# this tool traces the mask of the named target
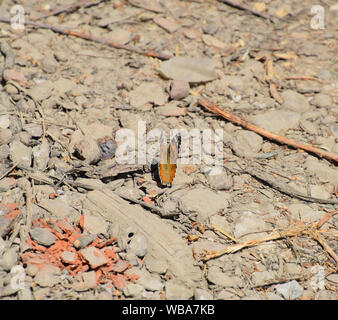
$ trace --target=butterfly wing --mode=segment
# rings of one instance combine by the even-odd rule
[[[172,183],[175,176],[177,165],[177,160],[179,151],[179,147],[180,143],[176,135],[167,147],[167,141],[161,137],[160,142],[160,160],[158,170],[159,168],[159,174],[162,185],[167,186],[171,186]]]

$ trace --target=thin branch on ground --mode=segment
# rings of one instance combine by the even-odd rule
[[[271,21],[272,22],[274,22],[273,17],[269,16],[269,15],[258,11],[254,9],[249,6],[244,4],[237,0],[217,0],[219,1],[230,6],[240,10],[242,10],[254,15]]]
[[[338,164],[338,155],[333,154],[317,148],[307,145],[302,144],[288,138],[274,134],[260,127],[250,123],[226,111],[222,110],[211,102],[203,98],[198,100],[199,104],[209,111],[222,117],[229,121],[241,126],[246,129],[257,133],[258,134],[267,138],[289,146],[293,147],[297,149],[301,149],[332,161]]]
[[[338,257],[332,249],[320,235],[319,232],[319,228],[332,216],[338,212],[338,210],[334,210],[326,215],[319,221],[315,223],[309,224],[305,224],[301,222],[296,223],[291,226],[287,229],[282,231],[274,231],[269,235],[265,237],[258,239],[250,240],[240,243],[234,244],[229,246],[224,249],[217,251],[205,252],[202,261],[207,261],[219,257],[223,255],[237,252],[245,248],[256,246],[260,244],[268,241],[277,240],[285,238],[303,235],[309,236],[318,242],[329,255],[338,263]]]
[[[165,53],[161,53],[155,52],[151,50],[147,51],[144,51],[134,47],[120,44],[106,40],[105,39],[74,31],[65,29],[51,25],[43,24],[28,20],[24,22],[24,24],[40,29],[47,29],[59,34],[77,37],[86,40],[94,42],[103,44],[112,48],[124,50],[135,53],[145,56],[150,57],[157,58],[161,60],[169,60],[173,56]],[[0,18],[0,22],[5,23],[10,23],[11,20],[6,18]]]

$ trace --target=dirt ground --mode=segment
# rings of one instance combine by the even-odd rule
[[[249,1],[238,6],[230,6],[235,1],[209,0],[122,0],[100,1],[65,1],[0,1],[0,299],[39,300],[73,299],[216,300],[333,300],[337,299],[338,274],[337,215],[338,96],[337,31],[338,7],[334,0],[311,1],[273,0]],[[160,153],[159,142],[149,134],[161,129],[168,135],[174,128],[194,132],[200,137],[211,132],[211,150],[201,138],[202,157],[194,157],[192,143],[178,149],[186,162],[178,164],[172,185],[163,185],[167,173],[173,175],[174,163],[161,173],[155,159]],[[242,124],[227,120],[215,109],[244,120]],[[124,133],[138,140],[134,154],[133,140],[122,140]],[[135,163],[120,162],[121,158],[134,159]],[[174,140],[172,154],[180,144]],[[24,12],[24,25],[19,17]]]

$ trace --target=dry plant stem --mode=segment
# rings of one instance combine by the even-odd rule
[[[219,232],[231,240],[236,243],[238,243],[238,240],[233,237],[229,234],[223,230],[213,225],[211,225],[211,228],[214,229],[214,230]]]
[[[319,156],[338,163],[338,155],[333,154],[317,148],[311,146],[298,143],[292,140],[285,137],[274,134],[262,128],[252,124],[228,112],[222,110],[208,100],[201,98],[198,102],[199,104],[209,111],[215,114],[219,115],[224,118],[231,122],[232,122],[269,139],[295,148],[304,150]]]
[[[30,183],[26,188],[25,192],[26,200],[26,225],[28,229],[29,230],[30,230],[32,223],[32,189]]]
[[[202,260],[203,261],[207,261],[214,258],[221,256],[225,254],[234,253],[243,249],[243,248],[255,246],[264,242],[281,239],[281,238],[294,236],[303,233],[305,229],[306,231],[307,226],[303,226],[290,228],[284,231],[280,232],[273,232],[272,234],[260,239],[251,240],[236,244],[228,246],[228,247],[222,250],[214,252],[207,253]]]
[[[60,34],[78,37],[79,38],[90,41],[103,44],[116,49],[120,49],[146,56],[160,59],[161,60],[167,60],[173,57],[172,56],[164,53],[157,53],[151,50],[147,51],[143,51],[131,46],[123,45],[96,37],[86,34],[53,26],[50,25],[37,23],[33,21],[25,21],[25,25],[29,25],[33,27],[43,29],[47,29]],[[0,18],[0,22],[6,23],[10,23],[10,19]]]
[[[255,246],[264,242],[273,240],[277,240],[288,237],[298,236],[302,234],[305,234],[310,236],[321,244],[322,246],[335,260],[338,264],[338,259],[336,254],[334,252],[320,235],[318,229],[332,216],[338,212],[338,210],[335,210],[325,215],[320,221],[319,221],[310,225],[303,224],[296,226],[291,226],[286,230],[279,232],[274,232],[267,236],[260,239],[256,239],[247,241],[229,246],[222,250],[218,251],[206,252],[201,261],[207,261],[211,259],[216,258],[225,254],[234,253],[243,249],[243,248]]]
[[[328,221],[330,217],[338,213],[338,210],[333,210],[335,211],[332,211],[328,213],[318,222],[314,224],[314,227],[318,229]]]
[[[265,14],[253,9],[237,0],[218,0],[221,2],[226,4],[230,6],[241,10],[246,11],[254,15],[271,21],[272,22],[273,22],[273,18],[266,14]]]
[[[289,195],[290,197],[294,197],[302,200],[311,202],[329,204],[338,204],[338,199],[323,199],[311,197],[304,194],[300,193],[292,188],[286,184],[275,179],[271,176],[271,174],[259,171],[254,168],[254,164],[251,167],[250,162],[243,171],[243,172],[247,173],[253,177],[266,183],[275,189],[282,193]]]
[[[338,262],[338,257],[332,249],[327,243],[320,235],[318,231],[319,230],[313,230],[310,232],[310,236],[318,242],[327,252],[336,262],[337,264]]]
[[[5,173],[0,176],[0,180],[7,176],[13,169],[16,169],[14,168],[22,162],[20,161],[17,162],[8,169]]]

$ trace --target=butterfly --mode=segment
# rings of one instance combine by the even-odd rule
[[[178,134],[174,136],[168,146],[165,136],[162,134],[160,138],[160,160],[158,164],[158,170],[161,183],[164,186],[171,186],[175,176],[177,165],[177,161],[181,143],[181,136]]]

